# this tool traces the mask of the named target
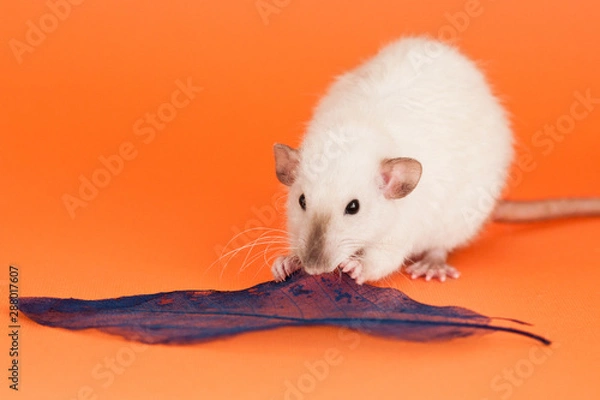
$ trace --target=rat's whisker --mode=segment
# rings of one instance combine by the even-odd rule
[[[227,252],[221,253],[223,254],[208,267],[210,268],[215,264],[226,259],[225,265],[240,252],[248,248],[255,247],[253,246],[264,244],[280,242],[281,243],[285,243],[285,240],[281,239],[282,238],[275,236],[270,237],[261,237],[257,238],[250,242],[237,248],[231,250]]]
[[[211,266],[220,261],[227,260],[222,264],[221,277],[222,277],[225,269],[234,258],[244,250],[248,250],[244,262],[252,251],[256,246],[272,244],[286,244],[287,242],[284,238],[279,235],[269,235],[273,230],[268,230],[252,241],[251,242],[225,253],[214,262]]]
[[[266,262],[266,256],[269,251],[276,251],[281,252],[288,248],[287,247],[286,245],[279,245],[276,247],[269,247],[274,245],[273,244],[269,244],[263,251],[258,253],[258,254],[253,255],[250,259],[246,259],[246,260],[241,266],[239,270],[241,272],[242,272],[262,257]]]

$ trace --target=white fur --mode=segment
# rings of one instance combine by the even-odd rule
[[[503,187],[512,155],[511,130],[504,111],[474,63],[450,46],[424,38],[410,38],[397,41],[385,47],[373,58],[337,79],[318,104],[301,146],[301,162],[297,178],[290,188],[288,207],[288,227],[292,253],[305,244],[311,224],[317,214],[329,217],[322,272],[332,271],[360,249],[366,250],[362,264],[364,280],[378,280],[399,269],[410,256],[424,251],[436,249],[449,251],[468,242],[479,230],[488,217]],[[404,198],[396,200],[385,199],[381,190],[380,163],[384,158],[409,157],[420,161],[423,169],[421,179],[414,191]],[[344,208],[353,199],[360,200],[360,211],[355,215],[344,215]],[[302,192],[306,195],[307,210],[303,211],[297,202]]]

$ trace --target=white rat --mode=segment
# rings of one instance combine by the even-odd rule
[[[357,283],[378,280],[400,269],[409,261],[414,261],[406,270],[413,278],[423,276],[428,280],[435,277],[443,281],[449,276],[456,279],[460,272],[446,263],[448,252],[470,241],[489,218],[506,221],[535,220],[560,216],[600,214],[600,199],[533,202],[497,201],[505,184],[513,154],[511,128],[505,112],[476,65],[454,48],[440,42],[422,38],[408,38],[399,40],[383,48],[377,55],[354,70],[340,76],[318,104],[299,150],[280,144],[274,146],[277,178],[290,187],[287,208],[289,241],[291,254],[277,258],[271,269],[276,280],[283,280],[300,267],[310,274],[328,273],[338,268],[350,275]]]

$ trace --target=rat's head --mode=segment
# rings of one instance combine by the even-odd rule
[[[321,171],[315,171],[310,161],[310,154],[281,144],[275,144],[274,149],[277,179],[289,187],[287,210],[289,237],[292,253],[299,258],[305,271],[311,275],[334,271],[339,264],[351,257],[360,257],[367,247],[375,247],[384,238],[388,226],[394,223],[393,218],[396,201],[411,193],[419,181],[422,169],[419,162],[410,158],[386,158],[373,162],[361,156],[360,162],[344,162],[348,157],[341,156]]]

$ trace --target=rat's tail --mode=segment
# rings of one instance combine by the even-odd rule
[[[495,209],[492,214],[492,220],[499,222],[529,222],[561,218],[584,216],[600,216],[600,198],[589,198],[587,199],[555,199],[536,201],[512,201],[502,200],[498,202]]]

